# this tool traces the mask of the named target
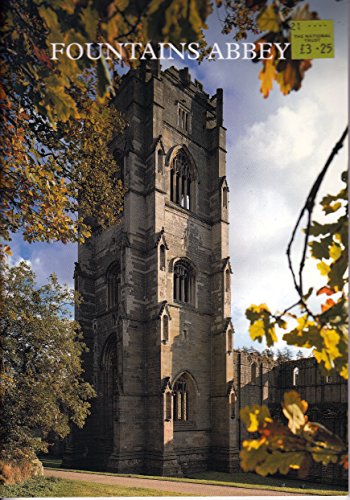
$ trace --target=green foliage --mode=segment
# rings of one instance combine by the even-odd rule
[[[143,42],[161,37],[165,41],[171,38],[173,42],[202,38],[201,31],[211,10],[209,2],[176,0],[165,2],[157,0],[134,2],[126,0],[101,2],[96,0],[77,2],[56,1],[47,3],[37,0],[10,1],[4,0],[1,12],[1,34],[4,50],[1,56],[1,75],[0,94],[3,131],[0,144],[3,152],[4,166],[1,172],[0,237],[9,240],[14,232],[21,231],[26,241],[82,241],[91,235],[91,229],[87,223],[87,216],[102,226],[115,223],[122,209],[124,190],[118,176],[118,166],[109,149],[111,138],[123,132],[123,123],[119,114],[107,105],[119,78],[115,63],[106,59],[105,54],[98,61],[85,58],[76,60],[63,57],[51,61],[51,43],[117,43],[122,40]]]
[[[91,234],[91,229],[86,223],[86,216],[93,216],[101,226],[116,222],[123,205],[124,188],[119,178],[119,168],[110,150],[108,145],[116,131],[122,132],[124,125],[118,112],[90,99],[87,94],[77,91],[74,96],[80,115],[79,119],[70,118],[64,123],[60,121],[56,122],[54,127],[42,116],[36,114],[34,109],[28,110],[32,104],[25,93],[14,105],[8,100],[7,116],[8,128],[2,138],[4,158],[4,163],[1,173],[0,234],[3,239],[10,239],[12,233],[21,231],[26,241],[82,241]]]
[[[12,233],[21,231],[26,241],[83,241],[92,234],[85,216],[92,216],[101,226],[115,223],[122,208],[124,190],[118,178],[118,165],[110,153],[109,144],[112,137],[124,131],[121,116],[107,104],[119,79],[116,66],[103,55],[101,60],[60,58],[56,61],[51,60],[51,43],[77,43],[104,42],[114,44],[121,40],[147,41],[155,38],[155,31],[166,41],[171,36],[173,42],[199,38],[210,10],[209,2],[176,0],[164,3],[157,0],[134,2],[126,0],[101,2],[96,0],[77,2],[56,1],[47,3],[37,0],[4,0],[1,11],[1,34],[4,50],[1,55],[1,73],[0,96],[3,131],[0,144],[3,152],[4,166],[1,171],[0,237],[9,240]]]
[[[69,319],[74,298],[73,293],[58,283],[57,278],[53,274],[46,285],[36,287],[34,274],[26,263],[22,262],[17,266],[5,269],[4,278],[4,301],[0,323],[2,360],[0,386],[0,395],[2,409],[0,419],[0,458],[5,461],[32,459],[34,451],[47,451],[50,434],[62,438],[69,434],[71,421],[81,428],[89,412],[89,401],[95,394],[91,385],[84,381],[81,357],[86,350],[77,324]]]
[[[255,405],[241,409],[240,416],[247,428],[248,432],[257,432],[260,437],[250,440],[243,441],[243,448],[240,454],[241,466],[244,471],[254,471],[263,476],[276,473],[287,474],[291,469],[298,470],[301,477],[306,476],[312,461],[320,462],[324,465],[331,463],[343,464],[346,459],[346,444],[320,424],[313,422],[309,422],[306,413],[308,406],[307,402],[301,399],[299,394],[295,391],[285,392],[282,406],[284,415],[288,422],[287,426],[271,418],[268,407]]]
[[[113,45],[119,42],[131,41],[144,42],[160,40],[175,43],[200,39],[207,17],[211,11],[210,1],[193,0],[189,3],[185,0],[172,0],[165,2],[157,0],[144,0],[136,2],[129,0],[100,1],[96,0],[85,0],[81,2],[69,2],[59,1],[44,3],[39,0],[28,0],[11,2],[7,0],[3,3],[2,14],[2,31],[3,41],[8,49],[4,59],[6,65],[4,69],[5,80],[4,91],[13,100],[12,89],[17,93],[28,92],[35,112],[48,117],[52,124],[61,119],[64,123],[70,118],[80,118],[79,108],[73,94],[77,88],[84,91],[86,87],[84,76],[98,73],[100,78],[90,90],[92,99],[106,96],[113,85],[116,74],[114,64],[104,56],[102,60],[60,58],[56,61],[50,59],[51,51],[51,43],[109,43]],[[101,64],[106,66],[107,71],[101,71]],[[128,60],[127,50],[124,58]],[[18,82],[18,75],[23,76]],[[14,69],[16,74],[11,77]]]

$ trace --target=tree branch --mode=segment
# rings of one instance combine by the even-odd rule
[[[344,141],[348,133],[348,128],[347,126],[341,137],[334,147],[324,166],[315,181],[309,193],[305,203],[299,215],[296,223],[293,229],[291,238],[288,244],[286,255],[287,253],[288,264],[293,280],[294,286],[300,298],[300,302],[308,313],[313,316],[311,312],[308,308],[304,300],[303,283],[303,271],[305,264],[306,256],[308,245],[313,211],[316,198],[323,180],[334,158],[339,151],[343,146]],[[298,280],[292,262],[291,254],[295,236],[305,212],[308,213],[307,223],[301,259],[299,263]]]

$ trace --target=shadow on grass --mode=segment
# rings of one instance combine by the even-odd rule
[[[207,471],[191,476],[194,479],[211,482],[217,482],[235,485],[241,484],[247,486],[273,487],[280,489],[293,489],[302,490],[306,493],[314,491],[329,493],[334,492],[347,492],[347,485],[340,485],[317,483],[301,479],[292,479],[281,476],[273,476],[263,477],[253,473],[246,473],[242,472],[232,473],[225,473],[221,472]]]

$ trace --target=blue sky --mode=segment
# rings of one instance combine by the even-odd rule
[[[192,61],[190,65],[192,77],[201,81],[206,91],[213,95],[219,87],[224,88],[224,124],[227,129],[227,173],[230,189],[230,252],[233,271],[232,284],[232,316],[235,329],[235,348],[247,345],[262,346],[250,340],[244,312],[249,304],[265,302],[273,309],[283,309],[294,302],[296,297],[288,270],[285,252],[292,229],[313,181],[325,162],[332,148],[346,126],[347,118],[347,0],[315,0],[307,3],[318,12],[321,19],[333,19],[335,28],[335,58],[314,60],[312,68],[307,72],[300,91],[284,96],[275,88],[267,100],[259,93],[258,66],[247,60],[207,61],[199,65]],[[60,280],[72,286],[74,262],[77,258],[77,245],[47,244],[25,244],[17,234],[12,243],[13,263],[21,259],[29,260],[41,284],[52,271],[57,274]],[[339,184],[340,172],[347,167],[347,147],[336,158],[322,188],[322,193],[335,192]],[[220,26],[215,12],[209,21],[211,41],[225,42],[231,40],[220,35]],[[307,270],[308,281],[314,283],[320,278],[311,260]],[[282,340],[277,347],[284,347]]]

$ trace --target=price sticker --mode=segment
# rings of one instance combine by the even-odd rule
[[[305,59],[328,58],[334,58],[334,27],[333,20],[295,20],[291,22],[291,43],[292,59]]]

